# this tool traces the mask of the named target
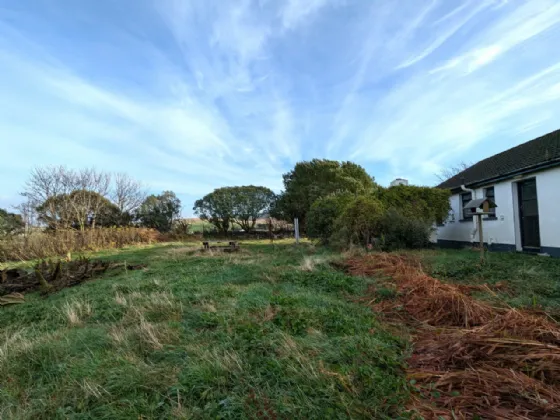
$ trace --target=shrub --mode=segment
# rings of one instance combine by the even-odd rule
[[[333,233],[335,221],[342,213],[347,205],[352,201],[353,195],[346,193],[341,193],[327,196],[316,200],[311,207],[307,217],[307,233],[310,238],[315,238],[320,239],[322,243],[327,244]]]
[[[430,237],[432,228],[429,222],[403,215],[395,209],[390,209],[381,217],[380,228],[381,233],[380,244],[381,248],[385,250],[391,250],[407,248],[409,249],[424,248],[430,246]]]
[[[373,196],[359,196],[347,205],[342,213],[337,219],[335,223],[334,230],[331,240],[336,246],[343,247],[354,244],[362,244],[366,246],[372,243],[375,237],[378,237],[381,232],[381,220],[384,213],[383,204]]]

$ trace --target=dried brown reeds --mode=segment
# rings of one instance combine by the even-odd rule
[[[370,296],[363,299],[376,310],[398,318],[414,328],[414,350],[409,362],[408,376],[418,392],[411,401],[410,408],[426,419],[462,419],[481,418],[504,419],[560,419],[560,327],[556,322],[540,314],[503,307],[495,307],[470,297],[470,288],[443,283],[425,274],[418,260],[393,254],[371,254],[371,255],[346,259],[345,268],[350,274],[381,277],[390,276],[389,282],[397,291],[396,300],[378,302]],[[369,292],[375,294],[375,287]]]
[[[71,253],[123,247],[128,245],[139,244],[148,244],[165,240],[160,233],[152,229],[129,227],[122,228],[104,228],[88,229],[83,231],[70,229],[65,230],[33,232],[32,234],[9,237],[0,240],[0,261],[14,261],[49,258],[55,256],[63,256]]]

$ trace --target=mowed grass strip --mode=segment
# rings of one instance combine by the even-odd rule
[[[362,293],[370,280],[348,276],[329,267],[330,254],[309,245],[254,243],[243,245],[239,254],[199,254],[191,247],[180,245],[146,247],[102,254],[105,258],[147,264],[147,270],[112,274],[44,298],[27,294],[25,303],[0,309],[0,419],[43,419],[66,418],[84,419],[229,418],[397,418],[409,395],[403,372],[403,363],[408,352],[407,343],[385,331],[368,308],[351,302],[351,298]]]

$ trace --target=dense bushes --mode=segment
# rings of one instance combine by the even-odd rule
[[[429,246],[433,223],[444,220],[449,208],[449,192],[432,188],[411,186],[399,186],[388,188],[380,188],[369,194],[356,196],[349,193],[332,194],[316,200],[308,214],[308,235],[312,238],[318,238],[324,243],[329,243],[340,248],[356,245],[375,247],[386,250],[392,250],[402,248],[423,248]]]
[[[347,205],[353,200],[354,196],[348,193],[330,195],[319,199],[314,202],[308,214],[308,218],[307,231],[308,237],[313,238],[320,239],[323,244],[328,243],[334,231],[334,225],[337,219],[342,213]]]
[[[380,231],[382,232],[377,245],[382,249],[388,251],[405,248],[409,249],[424,248],[430,246],[430,237],[432,228],[430,224],[422,220],[406,216],[400,213],[395,209],[389,209],[383,216],[380,223],[381,226]]]
[[[129,245],[136,244],[157,242],[164,239],[158,232],[152,229],[128,227],[130,228],[104,228],[90,229],[83,231],[70,229],[42,232],[34,232],[28,235],[22,235],[10,236],[0,239],[0,261],[25,260],[58,256],[63,256],[69,253],[114,248],[118,248]]]

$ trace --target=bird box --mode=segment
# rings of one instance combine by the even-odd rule
[[[464,214],[473,215],[481,214],[483,215],[487,214],[491,214],[489,210],[497,207],[497,206],[492,200],[487,198],[479,199],[472,200],[465,205],[464,210]]]

